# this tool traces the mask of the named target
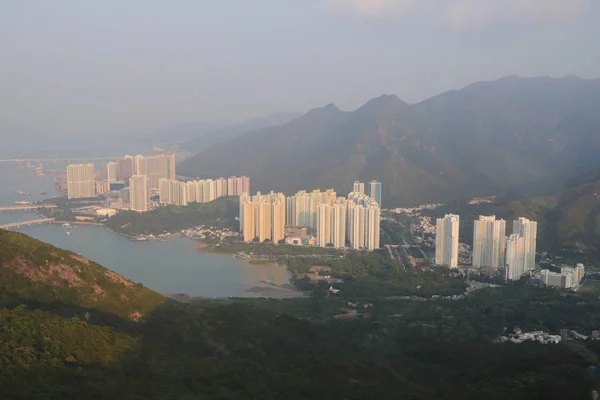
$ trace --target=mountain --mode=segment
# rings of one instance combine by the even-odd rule
[[[559,189],[567,179],[600,167],[600,158],[595,156],[600,147],[600,114],[596,111],[600,105],[600,80],[583,80],[573,76],[558,78],[524,78],[510,76],[495,81],[474,83],[461,90],[447,92],[417,104],[409,105],[392,95],[385,95],[371,100],[354,112],[343,112],[333,104],[311,111],[302,117],[281,126],[258,130],[219,144],[180,164],[179,175],[211,177],[237,175],[250,175],[253,190],[293,192],[300,189],[333,188],[342,194],[350,191],[354,180],[365,181],[375,179],[383,182],[383,201],[385,207],[391,207],[491,195],[516,197]]]
[[[74,307],[88,311],[93,315],[97,313],[114,315],[118,317],[133,320],[138,320],[155,308],[165,302],[165,298],[157,293],[132,282],[113,272],[77,254],[59,249],[19,233],[0,230],[0,304],[61,304],[67,307]]]

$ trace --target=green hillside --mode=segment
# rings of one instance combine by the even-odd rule
[[[122,211],[107,220],[105,225],[113,231],[133,236],[143,234],[160,234],[166,232],[172,233],[197,226],[204,225],[232,228],[236,227],[235,218],[239,216],[239,197],[223,197],[208,203],[192,203],[187,206],[175,206],[161,207],[149,212],[141,213],[130,211]]]
[[[600,81],[583,80],[570,76],[561,79],[507,77],[496,81],[476,83],[461,90],[448,92],[414,105],[408,105],[394,96],[385,95],[371,100],[354,112],[343,112],[333,105],[311,111],[301,118],[283,125],[249,133],[217,145],[181,163],[178,170],[181,175],[206,177],[242,174],[251,176],[252,190],[294,192],[299,189],[326,188],[332,187],[341,193],[350,192],[353,181],[377,179],[383,182],[384,207],[392,207],[469,198],[479,196],[529,195],[559,189],[568,178],[600,167],[600,160],[596,155],[600,148],[600,117],[596,111],[600,104]]]
[[[0,294],[0,399],[230,399],[414,399],[550,399],[585,398],[596,383],[588,379],[587,368],[600,350],[599,342],[582,342],[577,345],[503,344],[492,342],[497,335],[516,326],[526,330],[542,329],[555,333],[566,327],[587,333],[600,326],[600,306],[594,295],[561,293],[556,290],[526,287],[520,283],[477,291],[460,300],[416,301],[384,297],[366,289],[370,281],[387,279],[396,267],[391,262],[373,263],[350,259],[342,272],[349,282],[336,284],[342,292],[329,296],[322,285],[314,285],[309,298],[280,301],[269,299],[204,300],[198,303],[183,304],[169,301],[114,274],[106,282],[107,270],[73,254],[16,233],[0,232]],[[394,274],[410,276],[409,286],[434,277],[428,290],[450,278],[449,272],[441,269],[434,272],[408,271]],[[356,302],[357,317],[347,319],[332,319],[333,314],[346,314],[350,302]],[[132,310],[144,310],[144,316],[135,322],[128,320]],[[97,298],[96,283],[107,297]],[[115,318],[95,319],[100,312]],[[386,258],[384,251],[374,256]]]
[[[94,318],[104,314],[114,315],[121,318],[136,320],[142,318],[157,306],[165,302],[164,297],[109,270],[72,252],[59,249],[19,233],[0,230],[0,304],[13,305],[22,303],[29,304],[45,303],[78,308],[83,312],[88,311]]]

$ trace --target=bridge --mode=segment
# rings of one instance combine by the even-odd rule
[[[59,157],[39,157],[37,158],[0,158],[0,162],[64,162],[62,161],[71,162],[81,162],[88,161],[86,162],[101,161],[108,161],[117,160],[123,157]]]
[[[49,223],[55,221],[55,218],[44,218],[46,219],[41,219],[25,221],[18,222],[1,225],[0,224],[0,229],[8,230],[9,229],[13,227],[19,228],[20,227],[25,225],[28,226],[35,224]]]
[[[27,211],[39,209],[44,208],[56,208],[57,206],[52,204],[44,205],[35,205],[31,204],[33,205],[22,205],[12,206],[0,207],[0,212],[7,211]]]

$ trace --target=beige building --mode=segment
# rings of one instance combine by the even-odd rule
[[[67,191],[68,199],[89,198],[95,197],[95,181],[94,164],[71,164],[67,166]]]
[[[167,179],[161,179],[159,182],[159,196],[161,205],[165,205],[188,206],[188,188],[186,183],[175,180]]]
[[[148,187],[148,177],[143,175],[133,175],[129,180],[130,204],[130,210],[140,212],[144,212],[148,211],[149,188]]]
[[[261,242],[269,241],[276,243],[284,239],[285,235],[286,208],[285,196],[281,193],[276,193],[272,193],[265,195],[258,193],[254,196],[242,196],[240,199],[240,227],[245,242],[252,242],[256,239]]]

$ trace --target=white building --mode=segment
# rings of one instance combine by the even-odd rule
[[[522,276],[525,271],[524,266],[525,242],[524,238],[517,234],[513,234],[506,238],[506,253],[505,278],[508,280],[517,280]]]
[[[526,219],[521,217],[513,222],[513,234],[518,234],[525,240],[524,257],[524,271],[534,270],[536,265],[535,262],[537,234],[537,222]]]
[[[68,199],[89,198],[95,197],[95,187],[94,164],[72,164],[67,166],[67,189]]]
[[[175,180],[167,179],[159,179],[159,189],[160,205],[167,205],[188,206],[188,188],[186,183]]]
[[[575,284],[572,272],[559,273],[555,273],[545,269],[540,272],[542,282],[546,285],[565,289],[573,287]]]
[[[149,196],[148,181],[148,177],[141,175],[134,175],[129,179],[130,193],[130,210],[134,211],[143,212],[148,211],[148,200]]]
[[[459,215],[448,214],[443,218],[438,218],[436,226],[436,251],[435,258],[436,264],[454,268],[458,268],[458,255],[459,233]]]
[[[487,268],[498,268],[504,265],[506,221],[502,220],[496,220],[495,216],[481,216],[474,223],[473,258],[472,266]]]

